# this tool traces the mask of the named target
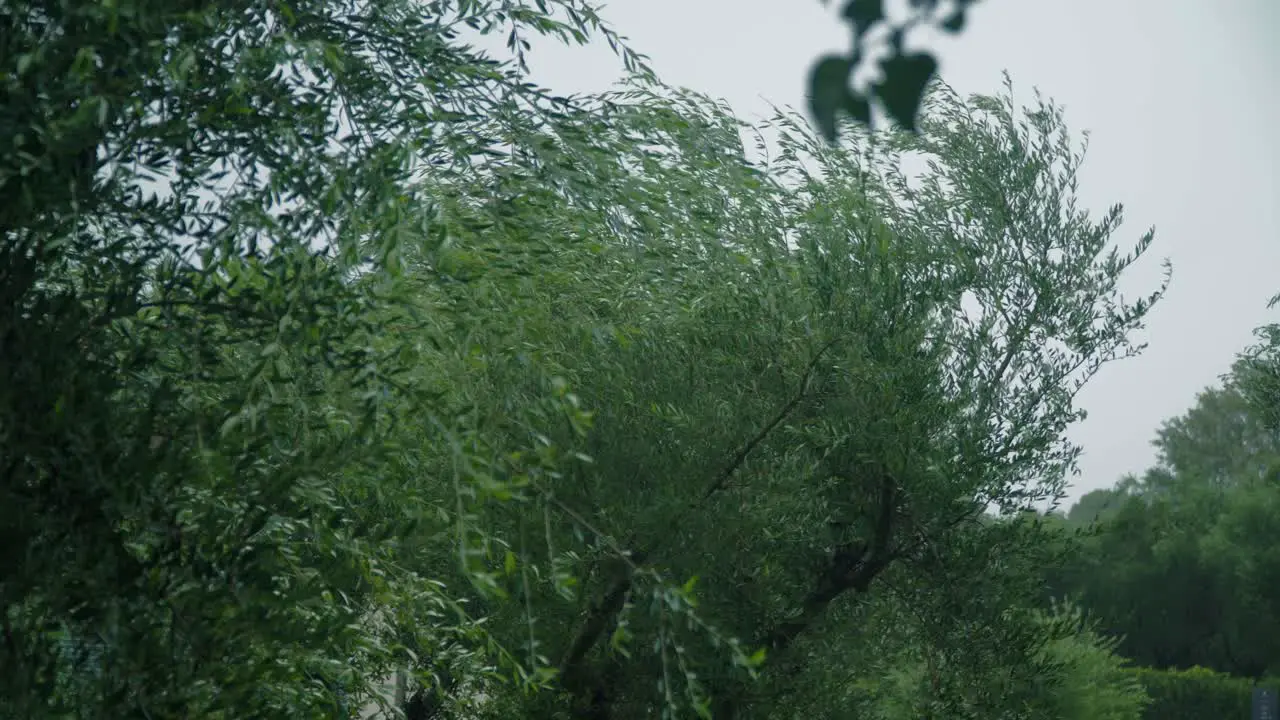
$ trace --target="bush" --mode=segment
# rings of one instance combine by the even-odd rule
[[[1116,640],[1099,636],[1092,628],[1085,626],[1075,633],[1056,639],[1047,646],[1046,651],[1051,658],[1062,664],[1060,683],[1053,685],[1051,706],[1055,708],[1057,717],[1067,720],[1134,720],[1153,716],[1143,713],[1150,701],[1140,684],[1127,671],[1125,660],[1116,653]]]
[[[881,720],[905,720],[926,717],[970,718],[1003,717],[1032,717],[1042,720],[1141,720],[1149,701],[1139,680],[1134,677],[1125,659],[1115,652],[1117,640],[1098,634],[1090,622],[1077,607],[1063,603],[1046,612],[1034,611],[1026,616],[1040,640],[1035,656],[1022,661],[1026,667],[981,666],[967,661],[944,668],[935,674],[926,660],[912,656],[912,648],[890,662],[880,677],[858,683],[862,702],[856,716]],[[1020,670],[1035,668],[1025,675]],[[1017,662],[1012,656],[1006,662]]]
[[[1163,670],[1147,668],[1134,668],[1128,669],[1145,688],[1152,701],[1143,717],[1155,720],[1187,720],[1249,718],[1251,714],[1251,695],[1256,683],[1252,679],[1237,677],[1200,667],[1184,670]],[[1271,687],[1277,686],[1277,680],[1265,680],[1260,685]]]

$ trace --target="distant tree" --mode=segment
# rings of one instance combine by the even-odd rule
[[[1085,494],[1071,507],[1066,516],[1067,520],[1072,524],[1078,527],[1088,526],[1101,519],[1111,511],[1118,508],[1126,496],[1125,492],[1115,489],[1098,489]]]
[[[1249,369],[1239,363],[1221,386],[1205,390],[1197,398],[1195,405],[1183,415],[1164,422],[1157,432],[1158,461],[1172,481],[1187,480],[1221,488],[1262,479],[1275,470],[1280,459],[1280,434],[1271,429],[1257,402],[1251,402],[1240,387],[1241,372]]]
[[[1046,569],[1053,594],[1075,595],[1106,631],[1122,638],[1121,652],[1140,663],[1156,667],[1186,668],[1198,665],[1253,678],[1280,668],[1280,656],[1275,652],[1280,634],[1280,608],[1274,601],[1274,586],[1280,576],[1274,546],[1280,527],[1273,523],[1280,497],[1276,482],[1280,474],[1279,436],[1272,422],[1278,396],[1274,395],[1275,337],[1268,327],[1259,332],[1260,343],[1246,351],[1219,385],[1202,392],[1188,412],[1164,422],[1157,435],[1158,464],[1136,481],[1130,478],[1114,489],[1096,491],[1083,497],[1068,516],[1079,523],[1097,517],[1096,533],[1075,544],[1076,551],[1060,566]]]
[[[1257,342],[1246,350],[1235,370],[1241,392],[1250,403],[1266,428],[1273,433],[1280,434],[1280,323],[1270,323],[1256,330]],[[1280,305],[1280,294],[1269,302],[1268,307],[1273,309]]]

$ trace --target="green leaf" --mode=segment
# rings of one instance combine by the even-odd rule
[[[698,581],[698,576],[694,575],[687,580],[682,587],[682,592],[687,595],[692,593]]]
[[[853,24],[856,38],[860,39],[872,26],[884,19],[883,6],[883,0],[849,0],[845,5],[841,15]]]
[[[242,423],[242,417],[241,413],[233,413],[224,420],[219,429],[219,437],[226,437],[235,431]]]
[[[875,91],[887,113],[903,128],[913,133],[917,132],[916,119],[924,93],[937,68],[937,61],[928,52],[890,57],[880,64],[885,78],[876,86]]]
[[[853,119],[869,128],[872,126],[872,109],[869,100],[862,94],[851,91],[849,91],[846,96],[843,108]]]
[[[849,94],[848,83],[852,66],[849,60],[841,56],[829,55],[819,60],[811,70],[810,81],[810,111],[822,135],[830,142],[834,142],[837,137],[836,118],[838,110],[846,105]]]
[[[954,34],[960,33],[964,29],[966,21],[966,15],[963,7],[958,7],[950,15],[943,19],[939,25],[943,30],[949,33]]]

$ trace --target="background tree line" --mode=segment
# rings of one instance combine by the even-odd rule
[[[1155,668],[1204,667],[1251,679],[1280,675],[1280,559],[1275,535],[1280,529],[1280,436],[1277,432],[1274,329],[1262,329],[1259,346],[1245,353],[1218,386],[1204,390],[1188,412],[1163,424],[1156,435],[1157,463],[1140,477],[1125,477],[1112,488],[1093,491],[1080,499],[1061,520],[1067,528],[1092,528],[1070,561],[1049,570],[1046,578],[1053,594],[1070,594],[1099,619],[1105,631],[1122,638],[1120,650],[1138,663]]]

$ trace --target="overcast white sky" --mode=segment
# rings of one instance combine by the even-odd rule
[[[1166,300],[1153,311],[1146,335],[1151,345],[1142,357],[1110,365],[1082,392],[1080,400],[1091,416],[1071,432],[1085,450],[1070,500],[1092,489],[1111,485],[1125,472],[1141,473],[1155,458],[1150,442],[1160,421],[1187,410],[1199,390],[1213,383],[1251,339],[1252,329],[1273,317],[1264,305],[1280,288],[1280,145],[1274,132],[1280,113],[1280,0],[984,0],[971,11],[967,30],[957,38],[927,36],[919,39],[941,59],[943,79],[963,94],[996,92],[1007,68],[1020,95],[1036,86],[1064,107],[1070,130],[1092,132],[1079,192],[1084,205],[1099,214],[1116,201],[1126,205],[1126,222],[1116,239],[1126,249],[1154,224],[1157,240],[1145,262],[1133,271],[1126,288],[1136,295],[1158,286],[1162,256],[1174,262],[1173,282]],[[601,14],[650,60],[665,82],[725,98],[744,119],[767,115],[769,102],[801,108],[809,64],[824,51],[847,49],[847,28],[819,0],[614,0]],[[572,48],[537,42],[530,59],[534,80],[562,94],[606,90],[621,76],[621,65],[606,47]]]

